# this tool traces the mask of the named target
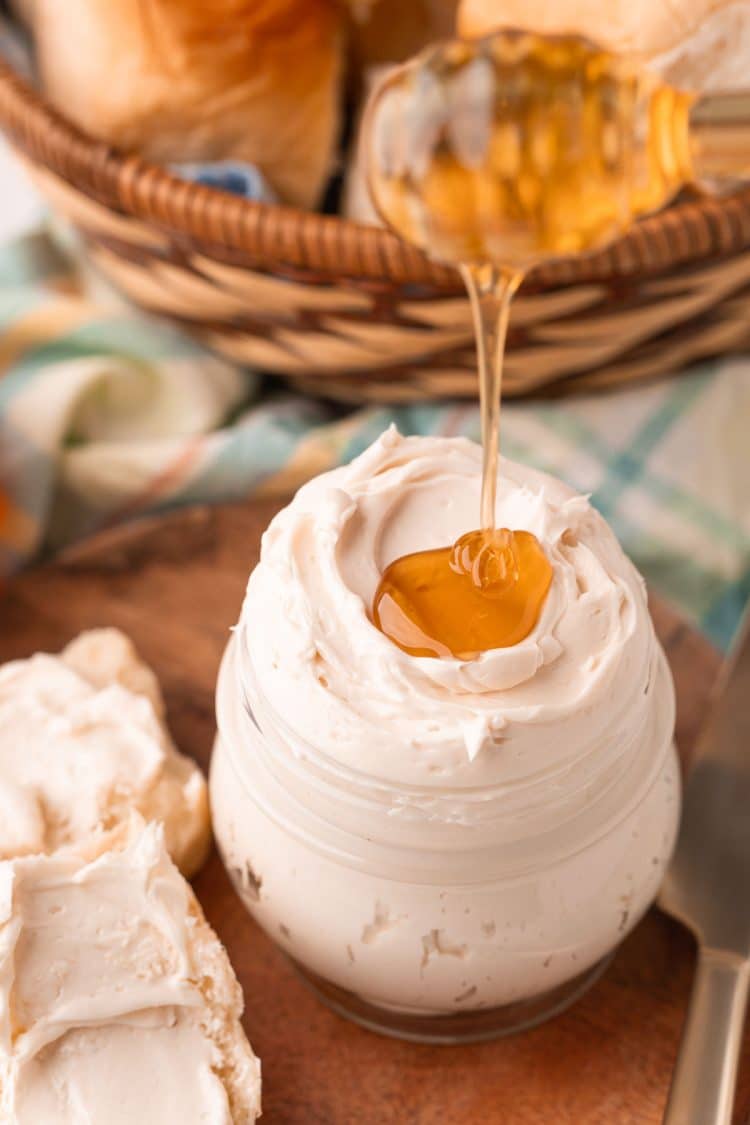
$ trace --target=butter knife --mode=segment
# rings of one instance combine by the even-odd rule
[[[676,849],[659,898],[660,907],[690,928],[698,943],[697,968],[680,1048],[664,1118],[665,1125],[730,1125],[750,979],[750,610],[745,616],[739,638],[721,676],[715,702],[699,740],[696,757],[685,788],[682,818]]]

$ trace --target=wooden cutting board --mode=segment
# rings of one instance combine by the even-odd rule
[[[243,910],[215,853],[194,884],[207,916],[226,945],[246,995],[245,1029],[263,1062],[265,1122],[274,1125],[657,1125],[661,1118],[690,988],[693,952],[690,938],[681,928],[653,910],[626,941],[602,980],[566,1014],[529,1033],[488,1044],[451,1048],[410,1045],[382,1038],[350,1024],[324,1008]],[[102,535],[53,564],[21,576],[0,599],[0,661],[58,649],[82,629],[111,624],[127,631],[161,678],[168,704],[170,725],[179,745],[207,768],[214,730],[213,691],[220,656],[239,609],[247,575],[257,559],[260,535],[275,508],[267,503],[192,510]],[[718,653],[662,606],[654,606],[654,615],[673,668],[678,688],[678,740],[686,761],[719,664]],[[750,1108],[750,1038],[746,1037],[735,1121],[745,1125]]]

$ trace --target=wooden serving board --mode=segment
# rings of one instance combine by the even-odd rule
[[[654,910],[626,941],[602,980],[566,1014],[524,1035],[481,1045],[448,1048],[411,1045],[378,1037],[333,1015],[311,994],[241,906],[215,853],[194,884],[207,916],[226,945],[246,995],[246,1030],[263,1063],[265,1122],[274,1125],[648,1125],[660,1122],[690,989],[693,952],[688,934]],[[127,631],[159,675],[167,698],[170,726],[179,745],[207,768],[214,731],[213,694],[219,659],[239,609],[247,576],[257,559],[260,535],[275,508],[265,503],[190,510],[109,533],[16,580],[0,600],[0,661],[58,649],[82,629],[111,624]],[[689,756],[719,663],[719,654],[660,605],[653,612],[678,685],[678,737],[683,755]],[[745,1125],[750,1109],[750,1035],[746,1039],[735,1120]]]

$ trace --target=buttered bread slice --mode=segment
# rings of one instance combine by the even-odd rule
[[[162,697],[154,673],[139,660],[128,638],[114,629],[85,633],[59,656],[42,654],[0,666],[0,859],[45,852],[86,841],[92,833],[110,831],[137,810],[146,820],[163,821],[167,848],[184,875],[194,874],[205,858],[210,841],[210,822],[205,779],[196,764],[176,751],[165,726]]]
[[[131,823],[81,849],[64,849],[53,855],[26,856],[0,863],[0,1122],[16,1125],[159,1125],[247,1125],[260,1114],[260,1066],[241,1028],[242,994],[225,951],[205,919],[196,898],[165,851],[162,827],[133,818]]]

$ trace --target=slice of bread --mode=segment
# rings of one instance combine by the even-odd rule
[[[147,821],[163,821],[168,850],[184,874],[192,875],[204,861],[210,842],[210,820],[205,779],[195,763],[177,752],[164,725],[164,704],[155,675],[140,660],[128,638],[114,629],[84,633],[59,656],[39,654],[27,660],[13,662],[0,667],[0,860],[85,842],[90,835],[110,831],[137,810]]]
[[[136,814],[106,837],[50,855],[25,856],[0,863],[0,1120],[20,1125],[78,1125],[82,1120],[111,1125],[158,1125],[179,1121],[181,1125],[248,1125],[260,1115],[260,1066],[241,1028],[242,994],[224,949],[206,921],[196,898],[166,853],[161,825],[147,825]]]

